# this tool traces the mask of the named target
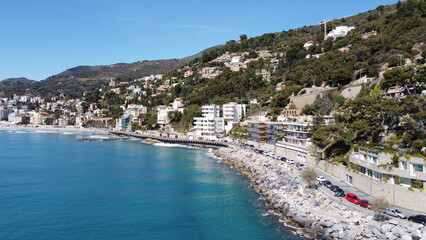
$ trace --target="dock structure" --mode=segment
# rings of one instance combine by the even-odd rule
[[[193,144],[206,145],[222,147],[229,147],[229,144],[222,142],[203,140],[190,139],[174,138],[162,137],[160,136],[148,135],[133,133],[121,131],[110,131],[111,134],[115,134],[115,135],[131,137],[142,139],[151,139],[166,143],[170,143],[189,144]]]

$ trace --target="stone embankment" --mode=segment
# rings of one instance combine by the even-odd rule
[[[297,170],[294,170],[285,163],[268,157],[245,150],[226,148],[221,148],[213,151],[216,156],[220,158],[220,162],[227,164],[232,168],[237,169],[251,179],[253,187],[267,203],[267,205],[280,219],[278,220],[288,226],[293,226],[297,228],[296,234],[300,236],[311,238],[338,239],[426,239],[426,227],[416,223],[411,223],[401,222],[394,220],[379,222],[374,220],[372,215],[368,216],[359,212],[350,210],[341,204],[330,199],[319,191],[307,188],[305,183],[303,183]]]

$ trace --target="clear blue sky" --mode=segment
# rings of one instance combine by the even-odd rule
[[[102,65],[143,60],[179,58],[191,55],[217,44],[222,44],[231,39],[239,39],[240,34],[247,34],[248,38],[271,32],[276,32],[318,23],[323,20],[352,15],[375,8],[379,5],[393,4],[397,0],[359,0],[355,1],[329,0],[307,0],[303,1],[271,0],[256,1],[252,0],[159,0],[151,1],[139,0],[0,0],[0,80],[12,77],[25,77],[35,80],[41,80],[65,70],[80,65]]]

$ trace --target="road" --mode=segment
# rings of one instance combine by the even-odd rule
[[[305,162],[295,161],[295,163],[301,163],[306,166],[310,166],[314,168],[315,172],[320,176],[324,176],[326,180],[330,181],[333,185],[338,186],[346,192],[344,193],[352,193],[357,195],[360,199],[364,199],[370,201],[368,202],[373,202],[373,197],[363,192],[349,184],[318,168]],[[321,185],[318,189],[320,191],[330,198],[330,199],[347,207],[348,209],[360,212],[367,215],[374,215],[373,211],[350,202],[343,197],[341,202],[339,197],[335,197],[334,192],[327,188]],[[398,207],[397,208],[406,215],[409,216],[420,214],[425,214],[411,210]],[[392,219],[402,222],[409,223],[413,223],[405,219],[402,219],[389,216]],[[294,170],[298,171],[295,164],[289,164]],[[238,146],[245,149],[250,150],[250,149],[243,146]]]

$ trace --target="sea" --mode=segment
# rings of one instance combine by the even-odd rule
[[[78,142],[78,138],[103,138],[85,133],[0,130],[0,239],[298,239],[268,214],[256,192],[249,187],[250,180],[223,164],[218,163],[208,149],[200,149],[164,144],[153,145],[130,140],[114,141]]]

